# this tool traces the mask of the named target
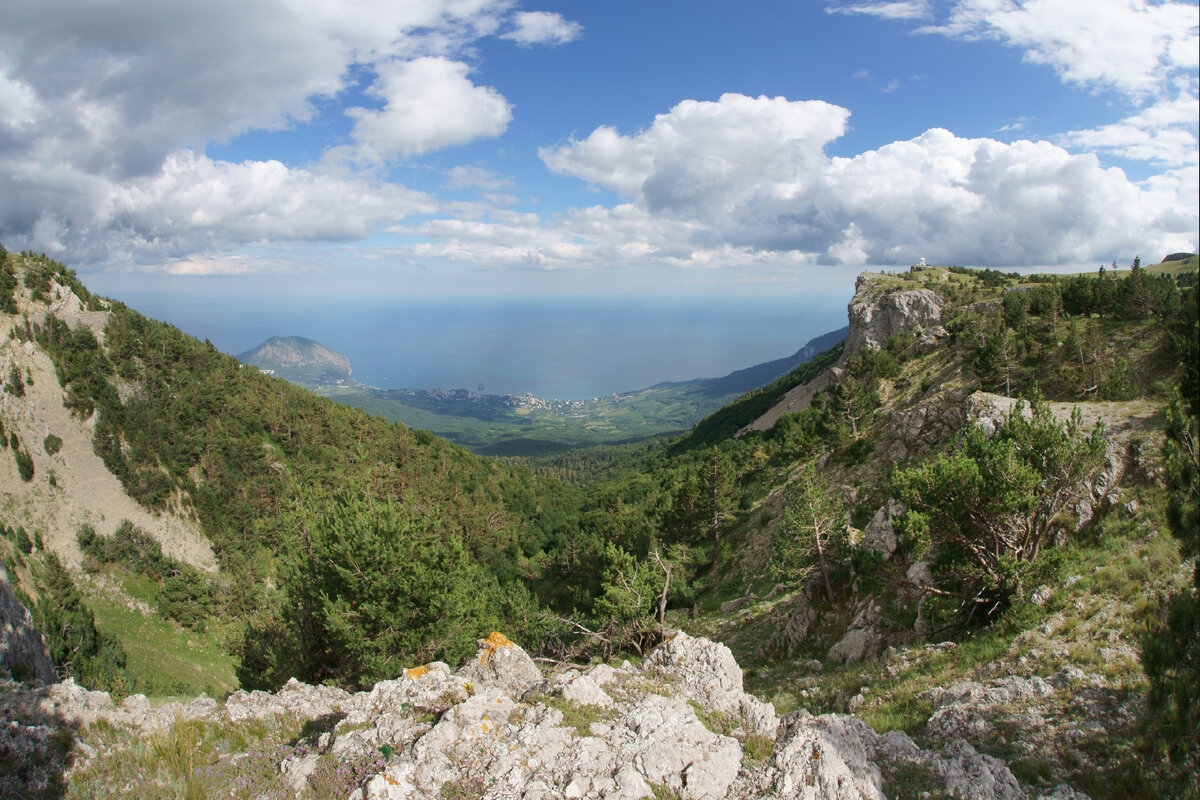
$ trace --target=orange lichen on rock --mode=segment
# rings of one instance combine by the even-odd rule
[[[428,666],[420,666],[410,669],[405,669],[405,676],[410,679],[415,679],[430,672]]]
[[[515,645],[503,633],[493,631],[486,639],[481,640],[481,645],[482,651],[479,656],[481,664],[485,662],[501,647],[510,647]]]

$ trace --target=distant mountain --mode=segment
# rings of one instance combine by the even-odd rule
[[[793,355],[735,371],[719,378],[697,379],[683,382],[658,384],[652,389],[686,385],[696,387],[707,397],[726,398],[731,395],[739,395],[765,385],[807,362],[819,354],[833,347],[846,338],[849,330],[847,326],[812,339]]]
[[[354,383],[351,377],[352,371],[350,362],[345,356],[330,349],[313,340],[298,336],[270,337],[258,346],[236,356],[244,364],[257,367],[262,371],[304,386],[348,385]]]

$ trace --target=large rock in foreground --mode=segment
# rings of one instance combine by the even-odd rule
[[[979,752],[957,733],[975,724],[975,709],[1003,706],[1008,701],[1043,698],[1059,686],[1039,679],[999,681],[990,686],[963,684],[940,690],[930,699],[946,743],[935,751],[922,749],[901,731],[880,735],[854,716],[833,714],[815,717],[800,709],[779,720],[771,706],[744,692],[741,669],[725,645],[679,633],[660,645],[638,666],[597,664],[544,675],[520,647],[497,632],[481,642],[477,655],[456,672],[440,661],[417,667],[360,693],[291,681],[278,692],[236,692],[221,706],[209,698],[154,708],[139,694],[116,706],[105,692],[89,692],[69,682],[37,689],[0,684],[0,712],[17,721],[0,732],[0,754],[14,764],[47,758],[52,719],[77,729],[101,721],[121,732],[114,747],[148,736],[160,740],[164,731],[179,724],[262,727],[263,722],[281,718],[304,721],[307,737],[280,751],[273,786],[259,796],[300,795],[327,784],[331,768],[358,776],[336,795],[354,800],[424,800],[428,798],[469,797],[481,800],[631,800],[667,796],[689,800],[885,800],[885,776],[917,770],[949,796],[997,800],[1018,800],[1028,796],[1004,763]],[[221,754],[220,771],[235,773],[246,753]],[[1062,785],[1052,797],[1080,800],[1081,795]],[[97,757],[86,744],[75,749],[81,760]]]

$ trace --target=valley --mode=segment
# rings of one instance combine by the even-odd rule
[[[1187,691],[1198,664],[1189,631],[1196,594],[1197,257],[1112,273],[1043,277],[941,266],[860,275],[845,330],[813,342],[786,365],[651,389],[584,409],[510,397],[324,386],[324,398],[88,291],[70,269],[41,255],[5,255],[0,410],[9,455],[0,460],[3,563],[15,635],[31,659],[7,666],[13,679],[52,672],[73,682],[4,683],[6,790],[38,797],[95,797],[118,786],[130,797],[595,798],[973,797],[1051,799],[1188,796],[1195,786],[1197,709]],[[471,425],[505,424],[493,439],[462,429],[474,448],[526,456],[489,460],[430,433],[342,404],[350,393],[449,419],[471,408]],[[637,424],[685,433],[635,435]],[[518,436],[521,418],[541,426]]]
[[[289,380],[337,402],[406,426],[428,431],[482,455],[532,457],[552,455],[576,449],[636,442],[685,430],[735,398],[776,379],[840,342],[849,329],[837,330],[812,339],[792,356],[738,370],[723,377],[661,383],[639,391],[582,400],[552,400],[526,395],[490,395],[462,389],[401,389],[366,386],[350,378],[350,363],[313,341],[289,336],[290,350],[270,353],[266,345],[287,340],[277,337],[240,356],[239,360]]]

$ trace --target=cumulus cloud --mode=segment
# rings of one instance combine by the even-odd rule
[[[1097,0],[1083,4],[1074,0],[958,0],[944,21],[924,27],[922,31],[967,39],[992,39],[1023,49],[1028,60],[1052,66],[1066,81],[1088,87],[1112,89],[1133,97],[1155,96],[1168,87],[1173,77],[1200,66],[1200,9],[1195,4],[1178,2],[1149,3],[1142,0]]]
[[[844,133],[848,110],[822,101],[792,102],[782,97],[768,98],[725,93],[717,102],[686,100],[656,118],[650,128],[633,136],[623,136],[610,127],[600,127],[585,139],[539,151],[544,162],[555,172],[574,175],[629,197],[638,197],[648,210],[666,214],[691,214],[700,205],[715,213],[761,199],[755,196],[765,186],[772,192],[788,194],[798,192],[815,164],[823,160],[823,146]]]
[[[64,168],[54,174],[37,176],[20,187],[18,192],[0,197],[0,219],[29,215],[22,221],[29,233],[16,236],[10,244],[60,255],[68,253],[89,262],[147,263],[155,258],[178,259],[195,252],[211,252],[234,246],[284,240],[315,241],[361,239],[376,227],[438,209],[431,197],[398,185],[358,178],[327,176],[272,161],[221,162],[187,150],[168,155],[159,173],[118,183]],[[73,197],[72,203],[53,203],[55,194]]]
[[[1159,162],[1171,166],[1195,165],[1200,159],[1200,150],[1194,130],[1200,115],[1200,101],[1194,96],[1182,95],[1173,100],[1161,101],[1118,122],[1093,129],[1072,131],[1059,138],[1067,146],[1112,152],[1128,159]]]
[[[967,40],[990,39],[1021,50],[1027,60],[1052,67],[1063,81],[1095,91],[1113,91],[1135,106],[1149,106],[1115,123],[1064,134],[1056,140],[1067,146],[1108,153],[1132,160],[1157,162],[1175,167],[1195,163],[1197,150],[1197,69],[1200,65],[1200,8],[1194,2],[1131,0],[1094,0],[1085,4],[1072,0],[955,0],[939,14],[925,2],[879,2],[829,7],[830,13],[867,14],[894,19],[927,19],[917,32]]]
[[[359,234],[429,203],[403,187],[381,183],[357,170],[503,132],[511,116],[510,104],[494,89],[472,83],[466,62],[479,38],[526,27],[512,0],[254,0],[182,0],[148,4],[140,0],[49,0],[8,5],[0,32],[0,236],[9,244],[47,250],[75,263],[109,259],[114,252],[172,255],[205,239],[216,247],[275,236],[308,238],[323,230],[336,239]],[[381,99],[381,107],[356,109],[352,142],[340,176],[328,165],[306,169],[271,161],[227,165],[203,157],[206,146],[252,131],[288,129],[317,121],[353,87]],[[295,225],[288,217],[297,209],[317,209],[322,195],[348,203],[327,208],[329,221],[314,217]],[[295,195],[280,196],[278,207],[230,210],[284,186]],[[148,205],[157,186],[176,185],[182,193],[158,198],[165,209],[160,214]],[[239,199],[225,193],[230,187],[246,195]]]
[[[576,22],[566,19],[558,13],[534,11],[530,12],[519,12],[513,16],[514,28],[500,37],[514,41],[525,47],[537,44],[562,44],[575,40],[582,31],[582,26]]]
[[[659,258],[669,249],[685,263],[706,264],[712,254],[790,253],[794,258],[833,263],[908,264],[923,256],[934,260],[1013,265],[1084,262],[1116,252],[1195,248],[1197,212],[1194,184],[1166,179],[1141,185],[1131,182],[1121,170],[1103,167],[1094,155],[1074,155],[1054,143],[960,138],[940,128],[848,158],[829,158],[823,147],[844,132],[849,111],[825,103],[726,95],[717,103],[685,102],[657,117],[649,128],[629,136],[603,126],[587,137],[541,152],[549,168],[619,192],[630,202],[610,212],[626,226],[637,224]],[[589,209],[554,224],[563,235],[605,242],[614,221],[600,209]]]
[[[410,156],[503,133],[511,119],[511,104],[495,89],[475,85],[468,77],[469,65],[441,57],[423,57],[405,61],[391,61],[378,67],[379,76],[371,92],[385,99],[387,104],[380,111],[353,107],[345,112],[355,120],[353,135],[367,159],[387,160],[397,156]]]

